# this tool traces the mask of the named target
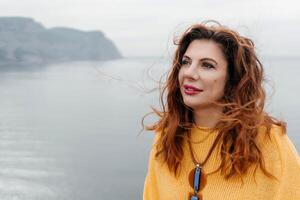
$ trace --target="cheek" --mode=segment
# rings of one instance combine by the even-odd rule
[[[226,80],[222,78],[220,79],[214,79],[212,83],[213,83],[212,86],[213,92],[214,94],[220,96],[218,95],[223,95],[224,91],[225,81]]]
[[[218,89],[219,93],[221,93],[223,96],[224,90],[224,89],[226,81],[225,79],[220,79],[222,80],[215,80],[214,82]]]
[[[182,71],[179,71],[178,76],[178,78],[177,78],[180,85],[181,85],[182,81]]]

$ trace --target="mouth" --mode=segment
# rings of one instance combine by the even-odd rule
[[[191,85],[184,85],[184,90],[185,94],[190,95],[192,95],[202,92],[203,90]]]

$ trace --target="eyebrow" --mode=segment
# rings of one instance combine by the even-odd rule
[[[214,59],[210,58],[206,58],[208,57],[200,59],[200,61],[203,61],[208,60],[213,62],[217,65],[218,64]],[[182,57],[185,57],[191,60],[191,58],[185,55]]]

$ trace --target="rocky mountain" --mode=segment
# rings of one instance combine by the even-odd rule
[[[46,28],[41,24],[30,18],[18,17],[0,17],[0,65],[13,64],[39,64],[43,63],[64,61],[83,60],[104,60],[117,59],[123,57],[113,42],[109,39],[100,31],[83,31],[71,28],[62,27]]]

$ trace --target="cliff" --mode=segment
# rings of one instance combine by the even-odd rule
[[[100,31],[83,31],[71,28],[61,27],[56,27],[47,29],[41,24],[30,18],[18,17],[0,17],[0,64],[36,64],[52,62],[80,60],[108,60],[121,58],[122,56],[115,44]]]

